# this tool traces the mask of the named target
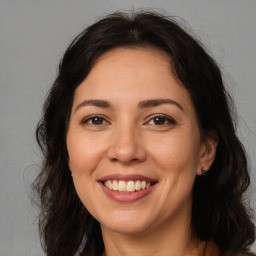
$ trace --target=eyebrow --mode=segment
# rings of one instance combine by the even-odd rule
[[[75,112],[82,107],[90,105],[93,106],[104,108],[110,108],[113,106],[107,101],[103,100],[99,100],[95,99],[96,100],[85,100],[78,105],[77,104],[77,108],[76,106],[74,113]]]
[[[171,104],[176,106],[183,111],[184,111],[184,108],[177,102],[173,100],[169,99],[148,99],[150,100],[146,100],[139,103],[138,106],[140,108],[146,108],[153,107],[165,104]]]
[[[139,102],[138,107],[138,108],[143,109],[157,106],[165,104],[169,104],[177,106],[177,107],[183,111],[184,111],[183,107],[177,102],[173,100],[169,99],[150,99],[148,100],[147,100]],[[102,108],[112,108],[112,107],[111,103],[105,100],[101,100],[96,99],[92,100],[85,100],[78,105],[76,107],[74,112],[75,112],[82,107],[90,105]]]

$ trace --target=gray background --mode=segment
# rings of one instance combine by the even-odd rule
[[[256,78],[256,0],[163,0],[155,1],[139,0],[130,1],[114,0],[110,1],[98,0],[82,0],[78,1],[58,0],[15,0],[0,0],[0,176],[0,256],[36,256],[43,255],[37,233],[36,209],[32,207],[29,197],[31,181],[35,178],[41,159],[39,150],[35,142],[34,132],[36,124],[39,119],[44,98],[47,91],[54,80],[59,61],[66,47],[78,32],[101,16],[116,10],[125,10],[145,8],[155,8],[173,15],[181,17],[188,22],[194,31],[202,40],[221,66],[230,91],[235,99],[238,111],[240,124],[238,132],[251,158],[253,184],[248,195],[255,210],[256,208],[256,163],[255,159],[256,147],[256,104],[255,100],[256,92],[255,82]]]

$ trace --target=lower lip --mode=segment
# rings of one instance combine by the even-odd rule
[[[149,187],[149,188],[142,190],[141,190],[134,192],[127,192],[129,193],[120,192],[109,189],[102,184],[102,182],[98,182],[101,186],[106,195],[115,201],[120,202],[133,202],[143,198],[149,194],[154,189],[155,185]]]

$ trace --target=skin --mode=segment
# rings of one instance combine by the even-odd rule
[[[190,226],[192,198],[192,189],[196,175],[201,175],[201,168],[209,169],[214,159],[217,143],[215,139],[210,137],[201,138],[194,107],[188,92],[171,73],[170,59],[164,52],[151,48],[117,48],[104,54],[98,59],[87,77],[76,89],[67,136],[67,145],[69,156],[69,163],[73,176],[74,185],[82,202],[92,215],[100,222],[105,246],[104,255],[172,255],[181,256],[189,254],[197,245],[200,241],[196,239],[192,240]],[[114,201],[105,194],[97,181],[102,177],[111,174],[139,174],[155,179],[157,183],[151,193],[139,200],[127,203]],[[175,102],[140,108],[137,104],[150,99],[168,99]],[[112,107],[96,106],[92,104],[82,104],[86,100],[106,100]],[[93,114],[102,118],[97,125],[94,119],[90,119]],[[161,123],[157,123],[156,115],[164,116]]]

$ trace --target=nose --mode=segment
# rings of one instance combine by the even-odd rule
[[[115,129],[110,146],[108,149],[107,156],[109,160],[122,163],[123,164],[130,164],[136,162],[141,162],[145,160],[146,158],[146,151],[142,145],[140,144],[141,140],[136,132],[132,127],[128,128],[124,128]]]

